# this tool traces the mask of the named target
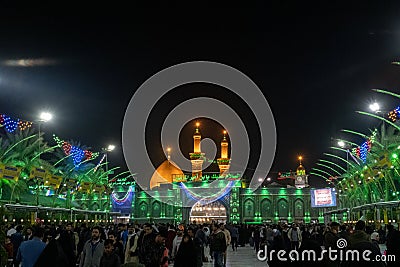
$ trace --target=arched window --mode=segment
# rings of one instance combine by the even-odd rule
[[[278,216],[281,217],[288,217],[288,201],[284,199],[280,199],[278,202]]]
[[[157,201],[155,201],[152,206],[152,217],[159,218],[161,214],[161,207],[159,202]]]
[[[268,199],[264,199],[261,203],[261,216],[264,217],[272,217],[273,215],[272,205],[270,200]]]
[[[304,203],[301,199],[297,199],[295,202],[294,207],[294,216],[297,217],[304,217]]]
[[[141,202],[140,207],[140,217],[147,217],[147,213],[148,207],[147,203],[143,202]]]
[[[255,213],[254,215],[254,201],[250,199],[247,199],[244,204],[244,216],[247,217],[254,217]]]

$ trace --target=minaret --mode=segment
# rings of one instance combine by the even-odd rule
[[[194,149],[193,153],[190,153],[190,157],[192,165],[192,177],[195,177],[193,181],[201,181],[202,173],[203,157],[204,159],[205,154],[201,152],[201,143],[200,145],[201,139],[201,135],[199,131],[199,125],[200,125],[197,121],[195,132],[193,136],[194,142]]]
[[[230,160],[228,157],[228,142],[226,138],[226,130],[224,130],[223,133],[223,138],[221,142],[221,159],[220,157],[217,161],[220,171],[220,176],[224,176],[224,175],[228,174],[230,165]]]
[[[301,160],[302,162],[302,156],[300,156],[298,157],[299,161],[299,166],[296,171],[296,177],[295,184],[296,188],[301,188],[308,187],[308,178],[306,174],[305,168],[303,166]]]

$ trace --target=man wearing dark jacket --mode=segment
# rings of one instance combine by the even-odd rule
[[[361,220],[356,223],[355,230],[349,239],[351,245],[346,248],[347,251],[358,251],[359,260],[351,258],[355,256],[350,256],[352,254],[348,253],[346,254],[350,255],[343,261],[341,266],[346,267],[386,267],[385,262],[375,261],[377,255],[381,255],[380,250],[370,241],[370,237],[365,231],[365,227],[366,225],[364,221]],[[364,253],[367,249],[371,253],[365,254],[370,260],[364,259]]]
[[[216,223],[212,225],[212,229],[213,231],[210,237],[210,251],[212,251],[212,254],[214,258],[215,263],[214,266],[217,267],[222,267],[224,266],[223,261],[223,254],[225,251],[227,247],[225,235],[224,233],[220,228],[219,224]]]
[[[339,238],[338,233],[340,225],[340,224],[336,222],[332,222],[330,225],[330,230],[325,233],[324,238],[324,242],[325,250],[338,250],[337,241],[338,243]],[[326,265],[330,267],[335,267],[339,266],[340,262],[339,259],[335,260],[330,259],[328,255],[326,254],[325,253]]]

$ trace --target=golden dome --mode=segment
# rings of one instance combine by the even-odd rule
[[[168,183],[172,183],[173,181],[174,176],[178,175],[182,177],[184,175],[182,171],[174,162],[169,160],[165,160],[156,170],[153,174],[151,179],[150,182],[150,189],[160,186],[160,184]]]

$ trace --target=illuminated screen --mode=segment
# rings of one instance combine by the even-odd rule
[[[321,189],[311,189],[311,207],[332,207],[336,206],[336,198],[335,189],[333,188],[325,188]]]

